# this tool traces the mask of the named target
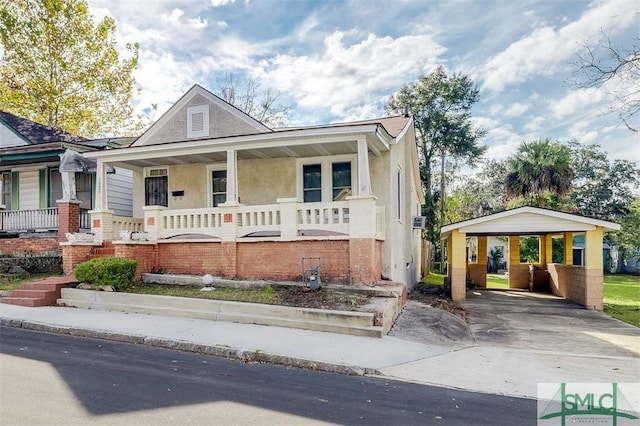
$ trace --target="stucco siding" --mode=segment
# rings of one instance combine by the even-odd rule
[[[207,176],[206,166],[203,164],[187,164],[183,165],[176,165],[168,167],[168,204],[170,209],[179,209],[200,208],[209,207],[209,202]],[[184,195],[180,197],[171,196],[173,191],[184,191]]]
[[[258,133],[256,129],[232,114],[210,102],[204,96],[197,94],[182,108],[175,112],[162,127],[158,129],[147,139],[140,145],[151,145],[163,143],[187,140],[187,108],[202,105],[209,105],[209,138],[251,134]]]
[[[290,198],[296,196],[296,163],[295,158],[279,158],[275,159],[243,160],[238,160],[238,192],[241,203],[246,205],[275,204],[278,198]]]

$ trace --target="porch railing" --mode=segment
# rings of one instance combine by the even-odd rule
[[[354,218],[350,200],[325,203],[310,203],[292,202],[264,205],[172,210],[158,208],[155,213],[145,212],[145,222],[157,224],[156,230],[151,232],[160,239],[164,239],[189,234],[198,234],[227,239],[247,237],[277,236],[324,236],[349,235],[352,230],[352,221],[357,220],[366,222],[371,221],[370,234],[380,239],[384,239],[384,207],[373,207],[368,216],[374,215],[376,217],[366,217]],[[116,227],[114,222],[114,232]]]
[[[10,232],[31,231],[57,230],[59,226],[59,214],[57,206],[51,208],[9,211],[0,211],[0,230]],[[88,209],[80,209],[79,226],[81,230],[87,230],[91,229],[91,221]]]
[[[57,230],[59,221],[58,208],[51,208],[28,210],[4,211],[0,211],[0,223],[2,231],[17,231],[40,230]]]

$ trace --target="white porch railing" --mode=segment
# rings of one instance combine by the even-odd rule
[[[120,231],[137,232],[143,232],[143,219],[130,217],[117,216],[113,216],[113,239],[119,239]]]
[[[304,203],[289,199],[282,199],[276,204],[249,206],[223,206],[215,208],[205,208],[172,210],[158,206],[144,207],[144,229],[139,229],[149,233],[149,240],[164,239],[191,234],[197,234],[225,240],[232,240],[245,237],[270,237],[288,240],[304,237],[332,237],[341,235],[384,239],[384,207],[375,206],[375,198],[369,199],[357,199],[334,202]]]
[[[5,231],[21,231],[36,230],[40,231],[45,230],[57,230],[59,226],[59,212],[57,207],[27,210],[5,211],[0,211],[0,230]],[[90,218],[87,209],[80,209],[79,225],[81,229],[91,229]]]

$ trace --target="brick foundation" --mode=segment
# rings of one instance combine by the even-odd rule
[[[139,262],[137,273],[139,280],[142,273],[156,271],[169,274],[211,275],[234,279],[261,279],[285,281],[300,281],[302,274],[301,257],[320,257],[320,278],[326,282],[347,284],[352,283],[372,285],[381,282],[381,260],[382,246],[381,242],[362,239],[355,242],[347,240],[328,240],[269,242],[205,242],[147,243],[113,244],[105,242],[102,246],[63,244],[63,267],[66,273],[71,273],[77,264],[95,257],[114,256],[134,259]],[[350,253],[357,249],[356,255]]]

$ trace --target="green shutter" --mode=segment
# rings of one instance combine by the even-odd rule
[[[11,172],[11,210],[19,210],[19,172]]]
[[[39,208],[43,209],[48,207],[48,199],[47,194],[48,196],[47,173],[47,169],[39,169]]]

